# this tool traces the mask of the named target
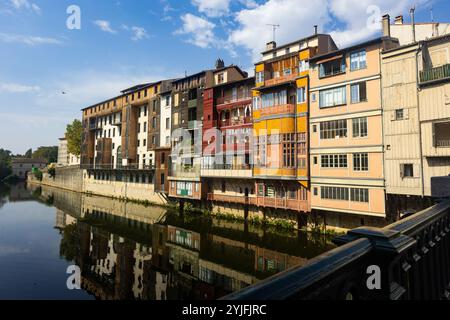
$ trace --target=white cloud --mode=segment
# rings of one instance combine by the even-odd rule
[[[14,83],[0,83],[0,93],[6,92],[7,93],[26,93],[39,92],[41,87],[37,86],[32,86]]]
[[[252,54],[253,59],[257,60],[266,43],[272,40],[273,37],[272,28],[266,24],[279,24],[280,26],[276,34],[276,39],[278,43],[285,43],[299,38],[311,34],[313,30],[313,26],[317,24],[325,24],[329,19],[327,12],[327,0],[310,1],[298,0],[269,0],[266,3],[251,9],[244,9],[237,13],[236,20],[239,25],[238,28],[232,31],[229,36],[229,42],[234,46],[241,46],[249,50]]]
[[[35,12],[35,13],[40,14],[41,14],[41,9],[37,4],[29,2],[28,0],[10,0],[10,4],[16,9],[19,10],[24,9]]]
[[[107,32],[112,34],[116,34],[118,32],[114,30],[113,30],[109,21],[103,20],[97,20],[93,22],[95,23],[94,24],[102,30],[102,31]]]
[[[197,7],[199,12],[205,14],[209,17],[219,17],[228,14],[230,10],[230,4],[231,0],[192,0],[192,4]]]
[[[134,26],[133,25],[132,30],[134,34],[132,38],[133,41],[138,41],[144,39],[148,39],[149,37],[146,30],[142,27],[138,27]]]
[[[273,36],[272,29],[266,24],[279,24],[280,28],[276,31],[276,42],[281,43],[286,43],[312,34],[314,25],[318,25],[320,31],[331,33],[338,46],[345,46],[374,37],[379,33],[381,16],[387,12],[393,16],[406,12],[414,2],[418,8],[429,1],[425,0],[399,0],[395,1],[387,0],[318,0],[314,1],[296,0],[268,0],[263,4],[259,4],[252,0],[238,0],[249,5],[235,14],[235,21],[239,26],[229,32],[228,42],[231,47],[241,46],[250,52],[254,60],[259,60],[259,55],[267,42],[272,40]]]
[[[215,24],[203,18],[188,13],[181,16],[181,19],[184,25],[174,33],[180,35],[189,35],[188,42],[202,48],[208,48],[217,45],[217,40],[214,34],[214,29],[216,26]]]
[[[59,40],[54,38],[36,36],[22,35],[16,35],[12,34],[0,33],[0,42],[13,43],[20,43],[32,46],[37,45],[49,44],[56,45],[60,45],[63,43]]]

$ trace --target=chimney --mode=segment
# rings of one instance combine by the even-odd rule
[[[266,44],[266,50],[272,50],[276,48],[277,46],[275,41],[272,41]]]
[[[216,69],[220,69],[225,67],[225,64],[223,60],[219,58],[219,59],[216,60],[216,64],[215,65]]]
[[[385,14],[382,18],[382,24],[383,36],[385,37],[389,37],[391,36],[390,27],[390,16],[389,14]]]
[[[403,15],[400,15],[395,18],[395,23],[393,24],[398,25],[403,25],[404,21],[404,19]]]
[[[316,24],[314,27],[314,35],[317,35],[318,33],[318,27]]]
[[[415,7],[412,7],[410,10],[411,17],[412,33],[412,42],[414,43],[416,42],[416,38],[415,23]]]

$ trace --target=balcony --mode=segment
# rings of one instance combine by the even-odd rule
[[[268,80],[265,81],[265,86],[268,87],[278,85],[287,82],[293,81],[297,78],[299,74],[296,72],[289,75],[286,75],[275,78]]]
[[[219,122],[219,126],[220,128],[225,127],[248,125],[247,124],[249,125],[253,123],[253,118],[251,117],[232,117],[232,118],[221,120]]]
[[[252,205],[256,205],[257,201],[256,202],[257,199],[253,197],[246,197],[242,195],[234,196],[230,195],[226,195],[209,193],[207,197],[208,201],[213,201],[231,203],[245,204]]]
[[[450,79],[450,64],[446,64],[446,65],[421,71],[420,72],[420,85],[424,85],[444,80],[449,79]]]
[[[260,197],[257,197],[257,205],[263,207],[269,207],[277,209],[293,210],[295,211],[310,212],[310,206],[307,200],[302,200],[283,198]]]
[[[247,96],[243,96],[239,97],[221,97],[216,99],[216,104],[219,110],[221,105],[222,107],[229,104],[244,103],[249,103],[252,101],[252,97]]]
[[[261,109],[260,114],[261,117],[269,116],[271,115],[290,114],[294,114],[295,112],[295,106],[292,104],[283,104],[285,105],[280,105]]]
[[[200,178],[200,174],[201,170],[199,165],[191,166],[193,165],[178,165],[174,164],[172,167],[172,171],[170,177],[175,178],[185,178],[199,180]]]
[[[222,164],[224,165],[219,165],[203,166],[201,170],[201,177],[206,177],[235,178],[240,178],[247,179],[253,177],[253,173],[250,165],[232,165]]]
[[[120,116],[119,118],[114,117],[111,124],[114,126],[120,126],[122,124],[122,120]]]
[[[188,108],[193,108],[197,107],[197,99],[191,99],[193,100],[189,100],[188,103]]]

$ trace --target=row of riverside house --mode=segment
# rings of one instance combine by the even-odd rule
[[[214,211],[245,216],[292,218],[304,223],[309,215],[324,219],[326,224],[347,228],[363,225],[381,225],[400,218],[401,214],[420,209],[429,204],[432,197],[444,189],[434,177],[449,176],[450,170],[450,25],[441,23],[407,24],[400,15],[392,25],[387,14],[382,20],[383,36],[345,48],[338,48],[330,35],[314,32],[311,36],[280,46],[269,42],[260,62],[255,64],[255,77],[250,77],[236,65],[225,66],[222,60],[217,60],[215,68],[181,78],[140,85],[122,91],[119,96],[83,109],[83,125],[82,166],[87,169],[92,183],[98,179],[150,185],[147,191],[162,195],[174,201],[209,207]]]

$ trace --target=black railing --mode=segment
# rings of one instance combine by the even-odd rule
[[[426,300],[450,299],[450,201],[446,200],[430,208],[384,228],[360,228],[350,231],[347,235],[336,238],[335,242],[341,246],[310,261],[306,266],[292,269],[272,277],[256,285],[225,297],[224,300],[290,300],[295,299],[306,300],[313,299],[326,300],[330,299],[349,300]]]

